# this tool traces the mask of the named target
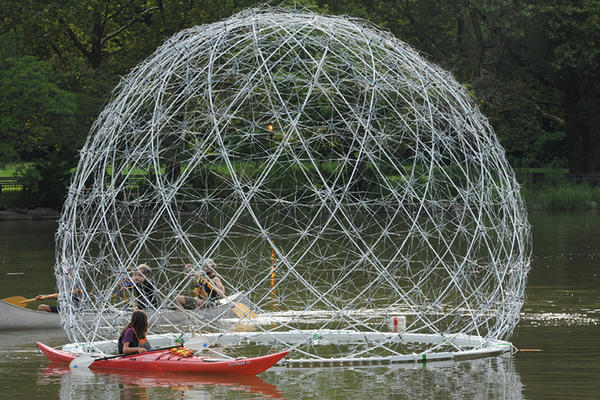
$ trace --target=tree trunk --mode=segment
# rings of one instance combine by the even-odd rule
[[[600,118],[597,111],[600,106],[600,99],[594,88],[595,84],[577,78],[573,78],[564,83],[564,95],[567,131],[568,164],[570,173],[583,173],[600,172]]]
[[[485,47],[483,39],[483,35],[481,29],[479,18],[476,11],[470,8],[469,14],[473,31],[476,41],[476,58],[474,68],[474,76],[477,78],[481,78],[482,74],[482,66],[485,53]]]

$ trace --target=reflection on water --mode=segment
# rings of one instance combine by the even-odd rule
[[[514,359],[510,356],[449,363],[439,363],[428,365],[415,364],[411,366],[344,368],[316,368],[298,370],[294,369],[269,371],[264,374],[265,379],[272,378],[277,387],[290,398],[365,398],[365,394],[371,394],[373,398],[412,399],[443,398],[453,399],[506,398],[517,399],[521,398],[522,384],[514,364]]]
[[[60,377],[60,399],[90,398],[99,399],[142,399],[159,397],[172,399],[185,398],[212,398],[213,394],[222,393],[232,393],[228,398],[245,396],[265,398],[282,398],[282,394],[275,386],[264,381],[256,376],[206,375],[159,374],[146,371],[94,371],[88,370],[70,371],[68,365],[51,363],[41,368],[39,372],[37,381],[38,385],[52,384],[52,377]]]
[[[159,398],[179,399],[188,398],[225,398],[229,399],[252,398],[308,399],[319,398],[363,398],[367,393],[377,398],[457,398],[482,399],[487,398],[522,399],[522,384],[511,356],[424,366],[420,364],[409,367],[314,368],[306,369],[289,369],[280,367],[258,376],[193,376],[162,374],[143,372],[111,372],[85,371],[71,372],[66,365],[47,364],[38,371],[37,385],[53,385],[59,379],[61,399],[136,399]]]

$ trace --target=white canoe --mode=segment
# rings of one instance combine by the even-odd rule
[[[39,311],[16,306],[0,300],[0,329],[8,330],[11,329],[48,329],[59,328],[60,326],[59,314]]]
[[[146,310],[151,325],[179,325],[188,323],[197,319],[208,320],[227,318],[239,318],[233,310],[235,302],[248,303],[246,297],[241,293],[237,293],[226,298],[219,300],[217,306],[208,308],[192,310],[177,310],[173,309],[156,311]],[[0,330],[14,330],[60,328],[60,318],[58,313],[44,312],[16,306],[0,300]],[[113,312],[103,316],[110,320],[110,326],[119,326],[127,324],[130,319],[132,310],[125,309]],[[97,317],[97,313],[83,311],[86,318],[93,320]]]

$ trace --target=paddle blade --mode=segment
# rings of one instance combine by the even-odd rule
[[[197,351],[203,351],[208,349],[209,341],[206,337],[202,336],[193,336],[192,338],[184,343],[185,347],[187,347],[192,350]]]
[[[25,297],[19,296],[15,296],[1,299],[7,303],[20,307],[24,307],[26,306],[28,302],[35,300],[36,299],[26,299]]]
[[[5,302],[19,307],[23,307],[23,308],[27,306],[27,303],[38,300],[39,299],[33,298],[26,299],[25,297],[21,296],[13,296],[7,298],[1,299]],[[41,296],[39,300],[42,300],[50,298],[56,298],[57,294],[53,294],[51,295],[47,295]]]
[[[241,303],[234,303],[232,310],[240,319],[252,319],[257,317],[258,316],[256,313],[249,309],[249,307]]]
[[[69,367],[71,370],[82,369],[87,369],[95,360],[95,359],[88,355],[81,355],[74,359],[69,363]]]

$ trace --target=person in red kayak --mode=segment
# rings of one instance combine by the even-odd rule
[[[148,328],[148,321],[146,313],[143,311],[138,310],[133,312],[129,324],[125,327],[120,336],[118,342],[118,350],[119,354],[127,354],[144,353],[150,348],[146,336]]]
[[[225,289],[223,284],[215,272],[216,264],[211,258],[205,260],[204,266],[201,270],[194,272],[190,264],[186,265],[184,272],[187,276],[193,274],[195,285],[194,291],[195,297],[185,296],[177,296],[175,299],[175,305],[184,309],[191,309],[211,307],[216,304],[218,298],[225,295]]]

